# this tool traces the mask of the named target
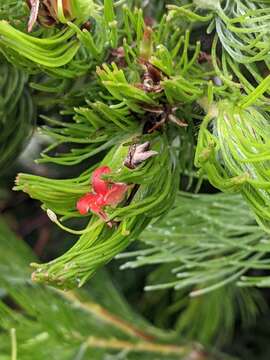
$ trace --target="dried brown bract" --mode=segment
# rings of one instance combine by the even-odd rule
[[[209,54],[203,51],[202,50],[199,54],[198,59],[199,64],[206,63],[204,62],[211,63],[212,63],[212,56]]]
[[[143,66],[145,70],[142,77],[142,83],[138,84],[135,85],[146,92],[150,92],[159,93],[163,91],[162,84],[161,86],[161,81],[163,77],[163,75],[161,71],[149,62],[144,62],[140,61],[141,65]]]
[[[58,9],[57,0],[26,0],[30,10],[30,15],[28,23],[28,32],[32,31],[33,27],[37,21],[42,25],[48,27],[53,25],[58,22],[58,14],[57,16]],[[70,0],[62,0],[63,13],[66,17],[71,19],[72,17],[71,4]]]
[[[151,150],[149,150],[150,146],[150,142],[146,142],[142,144],[133,144],[130,146],[128,154],[124,162],[124,165],[130,169],[134,169],[146,160],[154,156],[158,155],[158,152]]]
[[[146,132],[148,133],[152,133],[153,131],[161,129],[163,125],[164,125],[168,122],[171,122],[181,127],[187,127],[188,125],[184,120],[180,119],[176,116],[176,112],[178,109],[178,107],[173,107],[166,105],[168,104],[164,104],[159,106],[153,107],[147,106],[143,106],[144,110],[148,111],[147,118],[147,127]]]
[[[112,49],[109,56],[108,62],[111,63],[116,63],[119,68],[125,68],[127,65],[125,58],[125,51],[123,47],[121,45],[120,47]]]

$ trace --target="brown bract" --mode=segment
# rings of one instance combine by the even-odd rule
[[[150,142],[146,142],[142,144],[133,144],[130,146],[128,154],[124,162],[124,165],[130,169],[134,169],[138,166],[143,162],[152,157],[158,155],[158,152],[151,150],[149,150],[150,146]]]
[[[121,45],[120,47],[112,49],[109,56],[108,61],[110,63],[116,63],[119,68],[125,68],[127,65],[125,58],[125,51],[123,47]]]
[[[28,32],[32,31],[33,27],[37,21],[42,25],[48,27],[53,25],[58,22],[58,17],[57,0],[26,0],[30,10],[30,15],[28,23]],[[70,0],[62,0],[63,13],[67,19],[72,19],[72,15],[71,2]]]
[[[178,108],[177,106],[173,106],[173,107],[166,104],[162,104],[158,106],[145,106],[147,105],[142,106],[145,111],[147,112],[146,117],[147,115],[146,127],[148,127],[143,130],[148,133],[152,133],[153,131],[161,129],[167,122],[171,122],[181,127],[186,127],[189,125],[183,120],[178,118],[176,115]]]
[[[144,72],[142,78],[142,82],[138,84],[135,85],[136,87],[141,89],[145,91],[146,92],[150,92],[159,93],[163,91],[163,89],[160,83],[163,77],[163,76],[162,72],[148,61],[144,61],[140,58],[139,62],[143,67],[145,71]]]
[[[28,32],[31,32],[33,27],[37,20],[40,3],[40,1],[38,0],[27,0],[27,3],[30,9],[30,15],[28,23]]]
[[[209,54],[203,51],[202,50],[199,54],[198,59],[199,64],[206,63],[204,62],[212,63],[212,56]]]

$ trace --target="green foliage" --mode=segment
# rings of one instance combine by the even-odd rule
[[[168,216],[174,218],[174,209],[181,213],[183,222],[177,217],[175,231],[170,229],[176,238],[194,226],[198,234],[191,233],[186,253],[185,244],[179,243],[179,255],[171,238],[167,241],[172,254],[165,260],[171,268],[177,254],[185,275],[163,286],[180,288],[199,286],[194,292],[201,293],[232,282],[249,269],[267,267],[267,236],[262,230],[269,231],[268,139],[269,105],[268,97],[269,79],[269,29],[267,22],[269,15],[269,3],[264,1],[179,1],[169,4],[162,17],[159,10],[155,19],[151,8],[140,2],[126,1],[83,2],[74,0],[68,5],[59,1],[54,22],[49,29],[36,23],[32,35],[26,33],[26,27],[16,26],[4,13],[0,25],[0,43],[2,53],[30,83],[34,101],[41,116],[41,131],[53,141],[42,153],[38,162],[69,166],[72,176],[66,180],[63,175],[56,179],[21,173],[17,176],[15,190],[22,190],[42,203],[42,207],[60,228],[79,236],[78,241],[68,252],[46,264],[35,265],[34,280],[65,288],[83,285],[99,267],[105,264],[137,238],[148,225],[167,213],[176,199],[175,206]],[[94,214],[81,215],[76,208],[77,201],[91,190],[90,180],[94,170],[102,165],[109,166],[113,172],[104,178],[111,183],[123,182],[130,187],[125,198],[115,207],[105,206],[111,228]],[[197,191],[203,178],[223,192],[240,192],[250,207],[260,227],[252,223],[253,217],[243,206],[239,210],[235,204],[240,198],[234,194],[223,199],[238,210],[234,220],[231,213],[211,213],[213,197],[190,197],[177,193],[181,175],[190,177],[186,189],[193,189],[195,173],[193,163],[200,170]],[[128,169],[125,164],[135,146],[146,142],[158,155]],[[205,242],[203,228],[197,229],[193,210],[196,206],[213,220],[217,217],[218,228],[207,227]],[[241,284],[268,284],[267,277],[244,279]],[[156,233],[153,238],[161,256],[163,249],[167,255],[167,245],[159,242]],[[228,228],[221,225],[222,216],[227,216]],[[217,244],[216,231],[220,234],[223,245]],[[205,38],[209,35],[210,41],[205,53]],[[143,9],[151,14],[150,19],[144,17]],[[151,255],[141,258],[152,263]],[[190,256],[191,251],[192,266],[184,256]],[[201,264],[204,259],[209,260],[206,268]],[[151,226],[145,232],[150,239]],[[243,245],[238,246],[239,237]]]
[[[1,261],[0,284],[0,359],[31,359],[44,360],[50,357],[57,360],[66,359],[88,359],[93,357],[95,360],[108,358],[113,359],[166,359],[180,359],[200,351],[195,346],[185,343],[179,344],[171,343],[176,340],[175,332],[165,333],[149,324],[131,310],[125,301],[115,289],[106,273],[99,273],[89,289],[75,293],[57,291],[52,288],[32,284],[29,280],[28,262],[33,258],[33,254],[20,239],[16,238],[1,218],[0,225],[0,253]],[[209,354],[211,359],[226,359],[222,357]],[[97,304],[96,299],[102,302]]]
[[[195,164],[203,170],[212,184],[223,191],[240,191],[255,213],[257,220],[265,230],[269,232],[269,195],[268,191],[269,185],[268,177],[269,165],[269,148],[268,141],[269,123],[268,114],[259,110],[255,107],[251,107],[244,109],[226,101],[217,104],[217,109],[213,108],[206,117],[201,125],[196,152]],[[216,116],[212,113],[216,112]]]
[[[88,69],[89,65],[80,64],[79,60],[72,61],[79,50],[80,46],[78,40],[71,40],[75,33],[73,29],[65,29],[50,37],[39,39],[30,35],[25,34],[11,26],[7,21],[0,21],[1,44],[2,48],[7,50],[4,53],[10,61],[14,63],[18,66],[23,66],[26,68],[30,68],[32,61],[34,64],[32,65],[33,71],[36,71],[36,64],[43,66],[47,71],[65,77],[72,77],[75,71],[83,73]],[[66,69],[62,69],[60,68],[68,64],[70,66]],[[83,63],[87,60],[85,57]]]
[[[140,240],[147,245],[146,249],[125,253],[117,257],[122,258],[136,256],[136,259],[128,262],[121,267],[134,267],[157,264],[162,265],[151,276],[151,284],[147,285],[146,290],[154,290],[170,288],[177,290],[183,289],[189,291],[191,296],[198,296],[209,292],[231,283],[235,283],[241,286],[248,285],[249,276],[243,276],[252,269],[268,269],[269,263],[267,256],[269,249],[269,236],[255,223],[251,213],[240,196],[233,194],[222,194],[210,195],[200,194],[194,195],[187,193],[180,192],[177,196],[174,206],[165,217],[150,225],[140,236]],[[262,285],[259,278],[255,277],[253,283],[258,286]],[[160,284],[160,278],[172,280]],[[266,283],[268,278],[264,276]],[[166,273],[161,276],[162,271]]]
[[[40,132],[49,138],[49,146],[43,149],[37,162],[47,167],[44,175],[18,173],[14,190],[23,191],[41,203],[42,208],[59,228],[79,237],[71,248],[57,258],[42,264],[0,222],[0,254],[0,359],[16,358],[16,346],[21,359],[46,359],[53,354],[55,359],[138,359],[209,358],[207,354],[185,343],[176,345],[176,335],[206,344],[223,343],[232,335],[236,320],[248,326],[265,307],[260,291],[251,288],[269,286],[269,235],[270,229],[269,156],[269,97],[270,75],[269,34],[270,4],[268,0],[177,0],[173,1],[93,0],[40,1],[36,21],[27,26],[30,1],[0,1],[0,165],[4,170],[19,154],[31,133],[36,113]],[[176,331],[167,334],[153,327],[133,313],[116,291],[106,274],[97,271],[115,257],[132,257],[122,268],[151,267],[145,290],[155,290],[152,300],[156,307],[150,311],[155,321],[166,328],[173,325]],[[111,190],[114,184],[127,185],[126,195],[112,206],[109,202],[103,206],[107,221],[97,217],[98,212],[79,213],[77,201],[89,193],[97,196],[92,173],[101,166],[108,166],[112,171],[101,178]],[[154,156],[135,162],[136,148],[145,143]],[[96,273],[90,284],[91,290],[66,293],[44,285],[67,289],[83,286]],[[201,184],[207,193],[213,186],[224,194],[198,194]],[[31,284],[26,266],[30,261],[35,269],[31,279],[41,284]],[[133,252],[119,254],[138,238]],[[58,175],[53,177],[47,164],[52,165]]]
[[[158,216],[169,208],[173,202],[175,190],[177,186],[177,178],[174,174],[176,170],[173,155],[169,153],[168,145],[163,136],[159,136],[152,147],[160,152],[160,156],[149,161],[147,165],[132,172],[124,168],[120,171],[123,161],[127,154],[127,147],[123,144],[111,150],[101,164],[107,165],[113,170],[112,179],[117,181],[141,184],[130,204],[121,208],[112,209],[109,215],[109,220],[115,220],[120,224],[109,229],[106,223],[93,217],[84,230],[71,231],[76,234],[81,234],[80,238],[73,248],[61,257],[47,264],[39,266],[33,275],[36,281],[44,281],[62,287],[82,286],[98,267],[105,263],[126,247],[147,225],[152,218]],[[52,185],[52,180],[40,179],[35,177],[21,174],[17,180],[17,189],[22,189],[35,198],[42,199],[48,211],[53,211],[69,217],[76,215],[76,199],[84,190],[82,181],[78,182],[77,190],[70,180],[55,180]],[[158,165],[164,167],[166,172],[157,174]],[[58,191],[57,204],[52,200]],[[76,186],[77,179],[72,179]],[[48,190],[44,193],[44,185]],[[66,210],[69,205],[69,212]]]
[[[198,341],[203,345],[211,344],[220,347],[231,342],[235,335],[235,330],[237,323],[241,328],[249,329],[259,318],[259,316],[265,316],[267,308],[259,291],[241,288],[230,285],[218,289],[210,293],[200,296],[192,298],[188,297],[186,291],[181,291],[175,292],[172,303],[166,307],[159,307],[158,301],[164,301],[169,295],[168,291],[164,290],[153,293],[147,293],[149,297],[154,295],[156,299],[155,306],[156,317],[159,325],[165,326],[173,322],[175,329],[182,337]],[[163,271],[164,278],[169,274]]]
[[[133,269],[144,266],[154,266],[154,270],[150,271],[145,291],[157,291],[156,300],[158,322],[164,326],[173,319],[175,328],[184,336],[205,343],[216,341],[220,343],[226,342],[233,332],[235,319],[239,317],[246,326],[254,321],[261,310],[265,308],[264,302],[258,291],[242,288],[251,285],[262,286],[268,283],[268,276],[252,276],[252,271],[263,274],[263,270],[267,271],[269,267],[269,237],[255,223],[251,213],[240,196],[235,194],[197,195],[182,192],[177,195],[175,204],[166,216],[152,224],[140,235],[140,240],[146,245],[141,249],[120,254],[116,257],[123,260],[132,258],[123,264],[121,269]],[[174,291],[173,302],[166,310],[159,308],[171,287]]]
[[[169,46],[173,51],[173,58],[164,45],[157,46],[161,37],[169,35],[161,33],[157,39],[153,34],[153,54],[149,53],[156,70],[157,83],[153,85],[157,91],[145,93],[141,77],[147,70],[147,65],[138,63],[122,69],[113,62],[109,65],[103,64],[93,76],[98,100],[87,100],[85,105],[74,109],[75,113],[71,121],[72,108],[62,111],[62,119],[43,117],[47,124],[43,129],[43,133],[53,138],[54,142],[41,155],[40,162],[51,162],[63,165],[75,165],[109,151],[100,165],[107,165],[114,171],[110,177],[111,181],[140,186],[134,195],[131,191],[132,200],[116,209],[108,209],[110,221],[116,221],[121,224],[111,229],[93,216],[84,230],[74,230],[68,228],[57,220],[52,212],[62,216],[62,221],[75,217],[80,217],[76,208],[76,201],[89,190],[92,166],[80,175],[72,179],[55,180],[42,178],[31,175],[18,174],[15,190],[24,190],[32,197],[42,201],[44,209],[49,211],[53,220],[64,229],[81,236],[76,245],[60,258],[37,268],[33,276],[36,281],[44,281],[62,287],[81,286],[94,273],[96,269],[122,250],[144,229],[153,217],[157,217],[168,210],[173,202],[178,184],[177,146],[171,145],[179,136],[178,131],[172,131],[175,125],[168,126],[168,130],[162,134],[148,134],[144,129],[145,125],[154,126],[152,116],[159,116],[162,124],[168,120],[177,123],[176,112],[165,105],[168,100],[172,106],[179,101],[190,98],[190,92],[195,92],[191,99],[199,98],[203,94],[194,87],[200,84],[207,87],[207,82],[198,81],[199,70],[194,62],[200,49],[197,44],[193,56],[189,59],[189,37],[188,33],[179,40],[175,39]],[[20,37],[29,42],[29,56],[25,53],[20,53],[23,62],[28,57],[32,63],[44,66],[44,70],[62,71],[80,75],[72,70],[73,59],[60,55],[65,63],[58,63],[54,57],[67,52],[67,48],[78,42],[85,53],[92,57],[94,62],[100,61],[107,56],[105,42],[118,43],[119,39],[123,40],[124,59],[128,65],[140,59],[140,51],[147,40],[141,11],[137,9],[133,14],[127,6],[121,13],[124,33],[120,38],[111,26],[115,15],[111,2],[104,2],[104,16],[97,16],[94,33],[99,36],[97,29],[107,23],[110,30],[102,33],[99,44],[95,44],[91,32],[79,29],[75,23],[68,23],[68,28],[49,38],[39,38],[21,33],[14,29],[5,32],[4,42],[16,32],[19,47],[22,43]],[[130,144],[150,141],[151,149],[158,152],[159,156],[147,161],[132,171],[122,165],[128,154]],[[63,143],[71,147],[64,153],[55,153]],[[185,73],[195,78],[192,83],[183,82]],[[46,90],[46,86],[35,83],[33,87],[38,90]],[[14,42],[10,51],[17,51]],[[176,95],[175,87],[182,90]],[[78,40],[72,40],[75,33]],[[42,50],[43,55],[38,51],[37,46]],[[45,62],[40,62],[44,55]],[[179,63],[174,61],[179,57]],[[132,44],[135,39],[136,47]],[[5,23],[3,27],[11,25]]]
[[[4,19],[6,20],[23,30],[29,14],[28,13],[28,8],[25,1],[23,0],[1,0],[0,3],[0,19]]]
[[[1,57],[0,62],[0,167],[4,169],[17,157],[30,136],[30,135],[34,121],[35,112],[33,102],[27,85],[28,77],[25,73],[9,64]]]
[[[247,94],[252,93],[258,83],[259,85],[265,78],[263,90],[261,94],[268,91],[270,78],[266,76],[269,65],[269,28],[268,23],[270,7],[268,1],[242,1],[238,0],[214,1],[194,1],[182,6],[168,5],[169,11],[168,17],[178,23],[183,23],[188,18],[192,24],[207,24],[206,33],[210,33],[214,35],[211,52],[212,56],[212,64],[217,74],[227,87],[227,91],[231,93],[238,89],[243,88]],[[222,52],[216,50],[219,41],[222,46]]]

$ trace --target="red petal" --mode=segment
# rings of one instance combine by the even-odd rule
[[[78,210],[82,215],[87,214],[90,208],[89,202],[91,203],[93,195],[93,194],[90,193],[85,195],[77,201],[77,205],[76,205]]]
[[[119,204],[123,199],[127,190],[128,190],[128,185],[127,185],[123,183],[115,183],[117,184],[113,184],[111,188],[104,197],[104,199],[106,203],[106,205],[111,205],[113,206]]]
[[[111,173],[111,169],[107,166],[103,166],[98,168],[93,172],[92,177],[92,187],[94,192],[88,193],[78,200],[77,205],[78,210],[82,215],[87,214],[89,210],[95,213],[104,221],[108,222],[108,218],[107,214],[103,210],[104,206],[109,205],[115,206],[124,199],[125,194],[128,189],[128,185],[121,183],[110,184],[108,181],[101,179],[102,175]]]
[[[89,210],[98,213],[101,211],[102,206],[106,205],[105,204],[103,196],[91,193],[88,193],[78,200],[77,204],[77,208],[80,213],[80,214],[84,215],[88,213]]]
[[[103,166],[98,168],[93,172],[92,179],[92,186],[95,193],[99,194],[106,195],[109,189],[109,185],[108,181],[102,180],[101,177],[102,175],[111,173],[111,169],[107,166]]]

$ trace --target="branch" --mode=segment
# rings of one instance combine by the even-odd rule
[[[132,343],[132,342],[113,339],[104,339],[90,336],[85,343],[90,347],[101,348],[113,349],[118,350],[124,350],[136,352],[146,352],[163,354],[168,354],[179,355],[181,356],[190,352],[190,351],[194,352],[187,346],[180,346],[172,345],[160,344],[149,342],[144,342]],[[198,356],[197,360],[203,360],[204,358]]]
[[[120,318],[115,315],[111,313],[101,306],[93,302],[89,302],[89,301],[82,303],[75,294],[74,292],[65,292],[59,291],[60,294],[66,299],[73,303],[77,307],[86,311],[90,313],[101,320],[119,329],[130,336],[149,341],[154,339],[154,336],[147,334],[143,332],[139,329]]]

